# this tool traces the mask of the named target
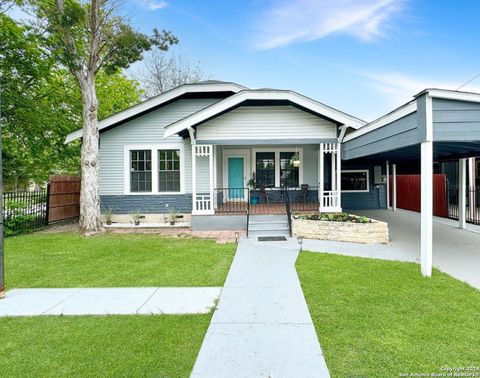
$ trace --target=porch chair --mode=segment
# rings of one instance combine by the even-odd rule
[[[301,198],[303,203],[305,203],[308,201],[309,193],[309,184],[301,184],[300,194],[300,198]]]
[[[262,184],[259,188],[259,190],[260,196],[264,198],[268,206],[269,204],[269,200],[265,185],[264,187]]]

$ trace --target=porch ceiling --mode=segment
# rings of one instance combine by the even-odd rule
[[[215,140],[197,140],[196,143],[199,144],[227,145],[232,146],[253,146],[276,145],[283,145],[281,146],[290,145],[318,145],[321,143],[336,143],[338,139],[334,138],[325,138],[321,139],[249,139]]]

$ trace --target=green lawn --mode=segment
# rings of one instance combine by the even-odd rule
[[[234,255],[235,244],[220,245],[211,240],[187,238],[171,238],[154,235],[128,234],[104,234],[91,237],[83,237],[74,233],[34,233],[5,239],[6,289],[25,287],[117,287],[140,286],[222,286]]]
[[[188,377],[193,366],[205,333],[208,327],[211,315],[115,316],[83,317],[46,317],[24,318],[5,318],[0,320],[0,377],[174,377]]]
[[[328,366],[333,377],[398,377],[400,373],[439,373],[441,367],[457,367],[480,366],[480,292],[434,269],[432,278],[421,277],[419,266],[415,264],[348,257],[335,255],[303,252],[297,262],[297,268],[304,292]]]

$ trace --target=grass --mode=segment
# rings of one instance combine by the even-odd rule
[[[222,245],[210,240],[187,238],[169,238],[156,235],[124,234],[104,234],[91,237],[83,237],[75,233],[38,233],[13,237],[5,240],[5,269],[6,285],[8,289],[26,287],[108,287],[149,286],[222,286],[234,255],[235,245],[231,244]]]
[[[192,369],[211,316],[207,315],[116,316],[84,317],[55,317],[5,318],[0,321],[0,376],[5,377],[164,377],[188,377]]]
[[[432,278],[421,277],[417,264],[357,258],[326,254],[303,252],[297,262],[297,269],[314,324],[332,377],[392,377],[404,373],[439,373],[442,367],[459,367],[478,366],[480,361],[480,295],[479,291],[434,269]]]

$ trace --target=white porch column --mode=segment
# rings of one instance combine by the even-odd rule
[[[196,202],[196,146],[194,141],[192,139],[192,213],[195,214],[197,209]]]
[[[425,100],[425,138],[421,145],[421,252],[421,271],[423,276],[431,276],[432,270],[433,238],[433,119],[432,98],[427,94]]]
[[[459,210],[459,227],[464,229],[466,226],[466,173],[467,159],[459,159],[459,190],[458,194],[459,198],[458,202]]]
[[[319,198],[319,211],[322,212],[323,208],[324,186],[324,144],[320,142],[319,149],[319,174],[318,172],[319,178],[319,188],[318,192]]]
[[[208,156],[209,162],[209,183],[210,203],[210,207],[212,214],[216,201],[214,201],[214,146],[210,144],[209,148],[209,152]]]
[[[475,158],[469,158],[468,160],[468,164],[469,186],[469,191],[468,195],[469,201],[469,209],[470,219],[476,218],[475,217],[475,210],[476,205],[475,190],[474,191],[475,185]]]
[[[334,191],[335,191],[337,186],[336,181],[336,153],[332,151],[331,156],[331,190]]]
[[[421,142],[421,271],[424,276],[431,276],[432,271],[433,231],[433,142],[431,141]]]
[[[217,145],[214,145],[213,148],[213,184],[214,190],[218,188],[217,175]],[[213,198],[214,204],[214,209],[217,209],[217,194],[215,191],[214,194]]]
[[[337,142],[337,149],[336,158],[337,162],[336,167],[336,190],[338,194],[337,199],[337,205],[340,210],[342,206],[341,201],[341,144]]]
[[[392,167],[392,210],[395,211],[397,210],[397,194],[396,175],[396,164],[393,164]]]
[[[390,202],[390,182],[389,178],[390,174],[389,167],[389,162],[387,159],[386,164],[386,193],[387,205],[387,209],[391,209]]]

